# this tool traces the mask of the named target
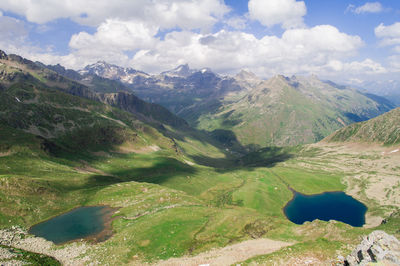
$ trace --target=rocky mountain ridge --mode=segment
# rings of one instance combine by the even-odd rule
[[[275,145],[282,146],[316,142],[327,136],[339,128],[352,123],[366,120],[388,111],[395,106],[386,99],[375,95],[363,93],[356,89],[329,81],[320,80],[316,75],[286,77],[282,75],[277,75],[267,80],[263,80],[251,72],[243,70],[233,77],[217,75],[209,69],[193,70],[187,65],[181,65],[174,69],[157,75],[139,76],[134,72],[128,77],[135,82],[124,82],[127,76],[113,77],[122,82],[137,95],[144,100],[162,105],[187,121],[192,126],[209,132],[214,136],[218,130],[218,135],[223,139],[235,139],[244,145],[256,145],[260,146]],[[105,77],[112,76],[113,71],[107,72],[110,66],[105,66],[103,70],[95,72]],[[127,69],[121,68],[120,73],[129,73]],[[90,65],[84,69],[91,69]],[[94,69],[101,66],[97,65]]]
[[[26,84],[36,85],[55,89],[73,95],[104,103],[106,103],[132,113],[144,121],[159,124],[165,124],[173,126],[187,126],[187,122],[176,116],[163,107],[155,104],[145,102],[126,89],[125,86],[118,82],[93,75],[89,75],[83,76],[71,70],[67,70],[59,65],[47,67],[43,67],[43,64],[31,61],[23,58],[17,55],[8,55],[2,52],[0,62],[0,79],[2,87],[9,87],[18,82],[25,86],[29,86]],[[59,74],[58,72],[67,73],[68,77]],[[71,77],[79,77],[79,79],[75,79]]]

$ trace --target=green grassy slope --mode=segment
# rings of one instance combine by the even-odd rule
[[[328,137],[323,141],[332,142],[346,142],[377,143],[387,145],[396,145],[400,144],[400,107],[389,112],[377,117],[367,121],[353,124],[339,130]]]
[[[263,147],[271,145],[285,146],[316,142],[327,136],[339,128],[354,122],[367,119],[378,115],[393,108],[389,102],[378,99],[373,99],[352,89],[334,87],[338,85],[320,81],[315,78],[295,78],[289,79],[282,76],[277,76],[267,81],[262,82],[248,92],[233,96],[227,96],[223,99],[199,104],[178,113],[197,128],[211,132],[224,130],[228,134],[233,134],[242,145],[251,148]]]

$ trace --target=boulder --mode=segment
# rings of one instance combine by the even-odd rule
[[[395,237],[386,233],[383,231],[378,230],[371,233],[362,240],[362,241],[344,261],[344,265],[367,265],[370,263],[380,263],[384,265],[400,265],[400,241]]]
[[[8,58],[7,54],[3,51],[1,49],[0,51],[0,59],[4,59],[7,60]]]

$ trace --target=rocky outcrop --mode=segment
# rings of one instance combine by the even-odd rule
[[[7,55],[4,51],[0,50],[0,59],[4,59],[7,60],[8,59]]]
[[[109,105],[117,107],[121,109],[143,117],[149,119],[165,124],[170,125],[174,127],[183,127],[187,126],[186,121],[176,116],[169,111],[165,108],[161,106],[156,104],[148,103],[140,99],[131,93],[121,92],[116,93],[98,94],[98,99],[102,102]]]
[[[400,242],[397,238],[382,231],[377,230],[371,233],[366,237],[363,240],[344,261],[344,265],[350,265],[348,266],[359,265],[369,265],[369,263],[381,263],[378,265],[400,265]]]
[[[15,258],[10,256],[9,251],[14,248],[22,250],[46,255],[54,258],[61,262],[64,265],[83,265],[92,259],[85,254],[90,247],[84,242],[76,242],[66,245],[57,247],[51,242],[39,237],[35,237],[27,233],[27,231],[17,226],[13,226],[10,228],[0,230],[0,243],[3,247],[0,250],[0,265],[18,265],[17,263],[9,260]]]

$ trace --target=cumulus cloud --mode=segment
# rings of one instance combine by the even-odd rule
[[[384,11],[384,9],[380,2],[368,2],[364,4],[364,5],[356,7],[356,6],[351,4],[347,7],[346,11],[350,11],[356,14],[371,13],[379,13],[383,11]]]
[[[197,33],[190,31],[174,31],[167,33],[163,39],[155,37],[156,30],[137,23],[109,19],[98,27],[97,31],[93,34],[82,32],[73,36],[70,41],[71,53],[64,56],[49,54],[31,53],[30,58],[50,64],[60,63],[70,68],[78,69],[83,67],[87,64],[102,60],[124,66],[129,66],[152,73],[156,73],[173,68],[180,64],[188,63],[195,68],[210,67],[214,70],[221,73],[234,73],[243,68],[248,68],[263,77],[279,74],[287,75],[313,73],[329,73],[333,71],[342,71],[347,67],[342,62],[349,56],[356,54],[358,49],[364,44],[360,37],[346,34],[329,25],[322,25],[307,29],[290,29],[285,31],[280,38],[273,35],[267,35],[260,39],[256,38],[253,34],[237,31],[221,30],[213,34]],[[134,57],[128,56],[129,52],[134,52]]]
[[[400,55],[393,55],[388,58],[389,64],[391,68],[392,71],[395,72],[400,72]]]
[[[250,0],[248,3],[249,14],[250,18],[254,20],[258,20],[262,25],[269,27],[276,25],[282,25],[283,28],[288,29],[288,28],[303,27],[304,26],[303,17],[307,11],[305,3],[303,1],[289,0]]]
[[[218,73],[235,73],[244,68],[248,69],[263,77],[279,74],[289,75],[315,73],[322,76],[354,74],[355,75],[385,73],[386,69],[381,64],[370,59],[349,62],[349,58],[355,55],[364,44],[359,36],[347,34],[330,25],[320,25],[308,28],[304,25],[303,18],[307,11],[304,1],[286,0],[249,0],[249,14],[245,16],[228,15],[229,9],[221,0],[166,0],[150,1],[146,0],[124,1],[89,0],[81,2],[76,0],[54,1],[47,0],[35,1],[22,0],[14,1],[5,0],[0,2],[0,8],[23,15],[30,21],[41,24],[64,16],[82,24],[94,26],[94,31],[74,33],[69,41],[69,54],[61,55],[29,45],[27,28],[22,21],[0,15],[0,46],[4,47],[11,34],[16,35],[11,39],[23,41],[7,42],[7,51],[49,64],[61,64],[69,68],[79,69],[88,64],[101,60],[119,65],[132,67],[152,73],[156,73],[173,68],[180,64],[188,63],[195,68],[210,67]],[[267,28],[279,24],[285,30],[281,36],[267,35],[260,37],[245,31],[249,18],[258,21]],[[396,25],[386,26],[382,24],[375,29],[376,35],[384,41],[398,38]],[[223,29],[209,31],[218,21]],[[30,25],[32,29],[53,24]]]
[[[28,21],[41,24],[60,18],[69,18],[78,23],[91,26],[98,26],[107,19],[118,18],[122,20],[135,20],[152,24],[167,28],[180,27],[184,29],[208,29],[230,10],[221,0],[161,0],[157,1],[139,0],[132,1],[120,0],[111,1],[107,0],[66,0],[62,1],[46,0],[35,1],[27,0],[1,0],[0,7],[3,10],[12,12],[26,17]]]
[[[397,46],[393,48],[393,51],[396,53],[400,53],[400,46]]]
[[[361,61],[356,61],[348,63],[344,65],[344,71],[348,72],[349,71],[359,74],[380,74],[387,73],[387,71],[380,63],[376,62],[371,59],[368,58],[364,60],[360,62]]]
[[[24,22],[20,20],[0,14],[0,49],[18,51],[18,47],[26,45],[28,36],[28,31]]]
[[[237,16],[234,16],[227,19],[226,20],[225,24],[234,29],[241,30],[245,29],[247,25],[247,20],[245,18]]]
[[[330,60],[343,58],[356,52],[364,44],[359,36],[353,36],[340,32],[337,28],[327,25],[322,25],[307,29],[293,29],[285,31],[281,38],[268,35],[258,39],[252,34],[236,31],[228,31],[222,30],[216,33],[207,35],[190,32],[173,32],[166,35],[164,41],[158,41],[153,49],[138,52],[132,60],[132,65],[147,71],[160,71],[174,67],[181,63],[189,63],[194,67],[201,67],[208,66],[219,72],[232,73],[242,68],[248,68],[263,77],[279,73],[288,74],[293,74],[301,72],[318,72],[318,68],[327,64]]]
[[[158,28],[153,26],[149,26],[139,22],[123,21],[116,19],[108,19],[98,27],[96,32],[92,35],[85,32],[81,32],[72,36],[69,44],[72,49],[85,49],[92,50],[94,46],[99,50],[118,50],[125,51],[123,50],[147,49],[151,48],[155,39],[154,38],[158,31]]]
[[[386,26],[382,23],[375,28],[375,33],[376,37],[380,38],[381,40],[380,44],[383,46],[389,46],[393,45],[400,44],[400,22],[397,22],[391,25],[387,26]]]

